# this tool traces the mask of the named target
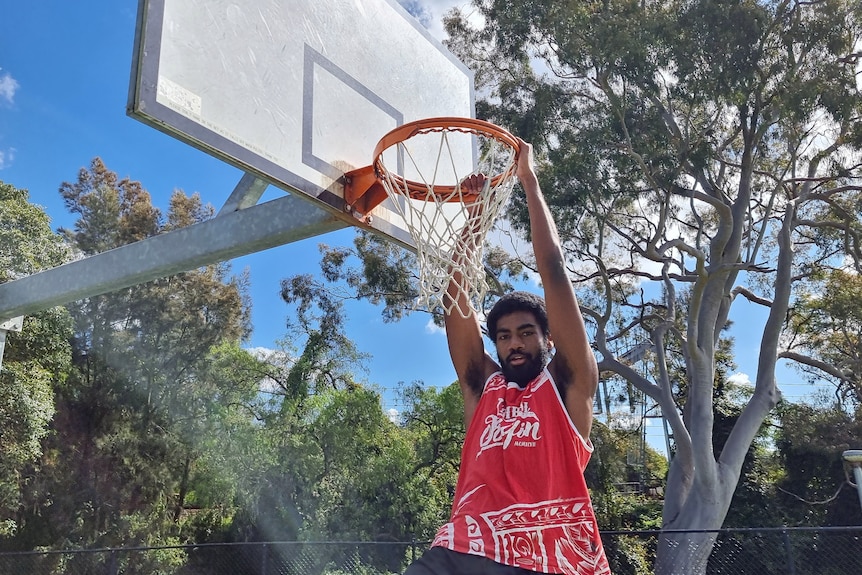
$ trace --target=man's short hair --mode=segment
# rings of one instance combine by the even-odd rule
[[[497,323],[501,317],[517,311],[524,311],[533,313],[545,338],[549,335],[548,319],[544,300],[541,296],[525,291],[515,291],[503,295],[494,305],[488,314],[486,320],[488,336],[492,341],[496,341]]]

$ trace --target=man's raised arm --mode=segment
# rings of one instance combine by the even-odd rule
[[[481,328],[478,316],[467,296],[458,286],[462,280],[460,272],[455,271],[447,289],[445,300],[447,304],[453,300],[457,302],[453,309],[446,305],[452,311],[445,314],[444,319],[450,356],[458,378],[464,401],[465,425],[469,425],[482,392],[485,381],[498,367],[491,357],[484,350]],[[486,177],[480,173],[469,177],[460,184],[472,191],[482,190]],[[462,239],[463,249],[467,251],[478,248],[472,242],[483,241],[467,230]],[[465,319],[457,309],[471,309],[472,313]]]
[[[591,431],[593,402],[598,380],[598,369],[588,339],[584,323],[571,282],[566,271],[564,255],[557,229],[539,186],[535,171],[532,146],[520,139],[520,147],[517,174],[526,196],[529,213],[532,244],[538,270],[543,285],[551,338],[556,350],[549,368],[564,392],[564,401],[570,417],[581,435],[586,439]]]

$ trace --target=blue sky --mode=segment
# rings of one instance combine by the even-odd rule
[[[242,177],[241,171],[156,130],[126,115],[137,7],[137,0],[92,0],[87,2],[35,1],[6,3],[0,21],[0,180],[30,191],[30,201],[42,205],[51,217],[53,227],[70,226],[74,219],[66,212],[57,189],[64,181],[75,181],[78,171],[98,155],[113,172],[140,181],[152,196],[154,205],[166,211],[169,195],[177,188],[189,193],[198,192],[204,200],[219,208]],[[383,324],[378,308],[363,304],[349,305],[349,331],[360,351],[371,354],[367,381],[386,389],[394,389],[399,382],[424,381],[427,385],[444,386],[455,380],[442,332],[428,330],[428,315],[418,313],[396,324]],[[354,232],[346,230],[235,259],[234,271],[250,270],[254,330],[250,346],[270,347],[285,334],[284,325],[289,309],[278,297],[280,279],[293,274],[318,272],[318,243],[348,245]],[[755,374],[757,339],[766,314],[752,304],[740,300],[734,310],[737,361],[741,374]],[[809,392],[798,373],[782,368],[777,372],[784,395],[797,398]],[[439,19],[446,8],[462,2],[439,0],[426,2],[423,18],[435,34],[440,35]],[[284,193],[271,187],[261,202]],[[394,401],[389,393],[384,400],[391,407]]]

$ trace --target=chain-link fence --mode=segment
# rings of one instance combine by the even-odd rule
[[[268,542],[81,550],[16,552],[0,553],[0,575],[359,575],[388,575],[401,573],[409,562],[420,555],[428,544],[424,542]],[[710,532],[674,532],[678,537],[716,536],[716,542],[707,564],[707,575],[859,575],[862,571],[862,527],[835,527],[831,528],[727,529]],[[628,531],[624,532],[604,532],[602,536],[614,575],[651,575],[660,533],[656,531]]]
[[[675,541],[665,544],[683,544],[706,537],[715,537],[715,545],[707,561],[706,575],[862,575],[862,526],[851,527],[722,529],[715,531],[686,531],[664,532],[675,537]],[[602,538],[614,575],[647,575],[652,573],[660,538],[659,531],[636,531],[632,532],[602,532]]]

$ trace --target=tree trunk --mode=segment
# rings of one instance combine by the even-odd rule
[[[739,478],[740,468],[736,463],[741,456],[734,457],[723,452],[721,462],[727,455],[732,464],[715,461],[701,464],[700,469],[686,463],[684,457],[674,457],[668,474],[663,531],[659,536],[654,569],[655,575],[702,575],[706,574],[707,562],[717,538],[717,530],[721,528],[728,511]]]
[[[174,512],[173,520],[175,524],[179,523],[181,518],[185,500],[188,490],[190,470],[190,456],[185,458],[181,482]]]
[[[657,555],[654,571],[655,575],[703,575],[706,571],[708,559],[714,546],[717,536],[717,532],[686,532],[673,531],[661,533],[658,540]]]

